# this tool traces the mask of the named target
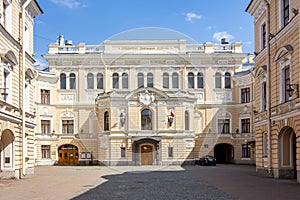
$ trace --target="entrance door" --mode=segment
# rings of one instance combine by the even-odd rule
[[[153,163],[153,146],[151,145],[142,145],[141,148],[141,165],[152,165]]]
[[[72,145],[64,145],[60,147],[59,146],[58,153],[58,164],[70,165],[74,165],[78,164],[78,148],[76,146]]]

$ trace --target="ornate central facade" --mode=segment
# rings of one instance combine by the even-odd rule
[[[248,63],[240,43],[202,44],[190,44],[185,40],[107,40],[101,45],[86,45],[81,43],[73,46],[70,41],[64,42],[60,39],[57,43],[49,45],[49,53],[44,56],[49,64],[50,72],[39,72],[37,91],[38,111],[37,115],[36,140],[37,164],[89,164],[120,165],[157,165],[193,163],[195,158],[209,154],[215,156],[220,163],[254,163],[254,147],[252,131],[252,79],[250,71],[242,71],[243,62]]]

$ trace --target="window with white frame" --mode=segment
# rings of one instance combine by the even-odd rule
[[[194,74],[191,72],[189,72],[188,75],[188,88],[194,88]]]
[[[177,89],[179,88],[179,77],[178,73],[174,72],[172,74],[172,88]]]
[[[76,89],[76,75],[73,73],[71,73],[70,76],[70,89]]]
[[[145,109],[141,111],[141,129],[144,130],[152,130],[152,114],[151,110],[147,109]]]
[[[102,73],[98,73],[97,76],[97,89],[103,89],[104,88],[103,85],[103,74]]]
[[[60,89],[66,89],[66,74],[65,73],[61,73],[60,76]]]
[[[263,156],[264,158],[268,157],[268,147],[267,144],[268,146],[267,139],[267,133],[263,133]]]
[[[283,102],[284,102],[288,101],[290,97],[289,92],[291,82],[290,77],[290,68],[289,66],[285,66],[282,70],[282,98]]]
[[[62,120],[62,134],[73,134],[74,132],[74,120],[70,119],[68,120]]]
[[[127,73],[123,73],[122,76],[122,89],[128,89],[129,88],[128,85],[128,74]]]
[[[261,33],[261,38],[260,36],[261,42],[261,50],[265,48],[266,46],[267,37],[266,34],[266,23],[263,23],[261,26],[261,31],[260,29]]]
[[[203,73],[202,72],[198,72],[197,77],[197,88],[204,88],[204,80]]]
[[[88,73],[87,76],[87,89],[94,89],[94,77],[93,73]]]
[[[231,114],[228,112],[219,112],[217,115],[217,129],[218,133],[225,134],[229,134],[231,131]]]
[[[51,133],[51,121],[49,120],[41,120],[41,133],[43,134],[47,134]]]
[[[289,23],[290,17],[289,18],[290,12],[289,14],[290,10],[290,0],[279,0],[279,8],[280,22],[280,26],[281,28],[285,26]]]
[[[241,133],[250,133],[250,118],[244,118],[246,119],[241,119]]]
[[[221,75],[218,71],[216,74],[215,72],[215,88],[221,88]]]
[[[49,145],[41,145],[41,149],[42,159],[50,159],[51,157],[51,146]]]
[[[104,127],[104,131],[109,131],[110,126],[109,125],[109,113],[107,110],[104,114],[104,121],[103,119]]]
[[[242,88],[241,91],[241,103],[249,103],[250,101],[250,87],[246,87],[248,88]]]
[[[250,155],[251,151],[250,146],[247,144],[242,144],[242,158],[249,158],[252,156]]]
[[[185,130],[189,130],[189,121],[190,123],[189,116],[189,112],[187,111],[185,111]]]
[[[3,0],[1,5],[0,6],[1,6],[0,11],[1,11],[0,16],[1,14],[0,21],[0,22],[5,29],[10,33],[12,32],[12,4],[10,0]]]
[[[45,104],[49,105],[50,103],[50,90],[42,89],[41,90],[41,104]]]
[[[225,75],[225,88],[231,88],[231,74],[228,72],[226,72]]]
[[[145,87],[144,86],[144,77],[143,73],[138,73],[137,79],[138,87],[139,88]]]
[[[266,81],[263,81],[261,85],[261,111],[265,111],[266,110],[267,100],[266,101],[267,96],[267,92]]]
[[[119,89],[119,77],[118,73],[113,73],[112,80],[113,78],[113,88],[115,89]]]
[[[152,73],[148,73],[147,76],[147,87],[153,87],[153,74]]]
[[[169,88],[169,74],[165,72],[164,74],[163,72],[163,88]]]

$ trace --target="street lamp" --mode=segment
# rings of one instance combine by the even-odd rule
[[[294,93],[296,96],[297,97],[299,97],[299,89],[298,91],[299,87],[299,84],[288,84],[287,87],[289,87],[285,90],[288,92],[289,97],[292,97]]]
[[[3,91],[1,94],[3,100],[6,101],[7,99],[8,94],[6,90],[9,88],[1,88],[0,89],[4,90]]]

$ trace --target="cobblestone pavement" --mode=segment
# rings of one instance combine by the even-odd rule
[[[49,200],[72,199],[76,200],[97,199],[175,199],[257,199],[271,200],[282,199],[300,199],[300,185],[293,180],[280,180],[269,178],[264,178],[256,176],[255,171],[255,167],[251,166],[229,165],[218,165],[213,167],[195,166],[169,166],[165,167],[159,166],[111,167],[89,166],[91,167],[69,166],[40,166],[35,168],[35,174],[20,180],[0,180],[0,200],[5,199],[44,199]]]

